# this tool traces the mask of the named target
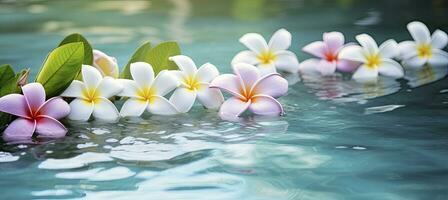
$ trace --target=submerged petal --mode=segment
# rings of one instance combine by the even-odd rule
[[[431,43],[432,47],[439,49],[442,49],[447,46],[448,42],[448,34],[441,30],[437,30],[432,34],[431,39]]]
[[[15,140],[20,140],[24,139],[31,138],[36,128],[36,125],[35,120],[33,120],[22,118],[18,118],[16,119],[10,123],[3,133],[3,138],[8,141]]]
[[[74,120],[85,121],[89,120],[90,117],[93,111],[94,105],[94,104],[85,100],[81,99],[74,99],[69,105],[71,110],[69,116],[68,114],[68,119]]]
[[[285,50],[289,48],[291,44],[292,37],[290,32],[283,28],[276,31],[271,38],[268,45],[270,50],[275,52],[281,50]]]
[[[201,82],[205,82],[208,83],[218,76],[219,76],[219,72],[217,68],[213,64],[209,63],[206,63],[199,68],[196,74],[196,77],[197,81]]]
[[[429,30],[428,29],[425,24],[421,23],[423,22],[413,21],[415,22],[410,22],[407,26],[407,28],[411,35],[414,40],[418,43],[423,43],[427,44],[430,43],[431,39]]]
[[[25,118],[31,118],[31,112],[30,112],[28,104],[25,97],[23,95],[17,94],[10,94],[4,96],[0,98],[0,111],[3,112],[17,116]]]
[[[55,138],[59,137],[63,137],[68,131],[62,123],[55,119],[49,116],[38,116],[40,117],[36,119],[36,133],[41,137],[51,137]]]
[[[309,44],[302,48],[302,51],[320,58],[325,58],[326,50],[327,52],[327,47],[325,43],[321,41],[316,41]]]
[[[240,98],[244,98],[241,93],[242,89],[241,83],[239,79],[240,78],[233,74],[224,74],[217,77],[210,83],[210,87],[214,88],[218,88],[227,92],[234,96],[236,96]]]
[[[69,104],[59,97],[53,97],[45,102],[38,110],[38,115],[44,115],[49,116],[56,119],[60,119],[66,117],[70,112],[70,108]]]
[[[403,69],[400,64],[395,61],[391,59],[385,59],[378,68],[378,72],[383,75],[392,77],[396,78],[400,78],[404,76],[404,72]]]
[[[258,115],[273,116],[278,116],[283,114],[283,108],[281,104],[275,99],[269,96],[263,95],[257,95],[252,98],[252,101],[249,107],[249,108],[253,113]]]
[[[129,117],[127,116],[137,117],[141,116],[145,110],[148,106],[149,101],[133,98],[129,98],[129,99],[125,101],[120,111],[120,115],[123,117]]]
[[[119,113],[117,109],[113,103],[109,100],[105,98],[100,98],[95,100],[93,112],[93,116],[97,119],[109,121],[114,121],[118,120],[119,116]]]
[[[232,59],[231,64],[234,65],[238,63],[245,63],[255,65],[259,63],[259,61],[255,52],[248,50],[244,50],[246,51],[242,51],[235,55],[236,56]]]
[[[169,58],[171,61],[175,62],[179,69],[189,75],[193,75],[196,74],[197,69],[196,65],[193,60],[189,57],[184,55],[176,55],[178,56],[173,56]]]
[[[83,91],[85,90],[85,86],[83,82],[77,80],[73,80],[69,86],[60,96],[66,97],[83,98],[84,98]]]
[[[247,33],[238,40],[248,48],[258,54],[268,51],[268,46],[265,40],[260,34],[256,33]]]
[[[209,85],[207,84],[201,84],[200,88],[197,92],[197,97],[199,101],[200,101],[202,105],[209,109],[218,109],[224,101],[224,98],[220,90],[216,88],[209,88]]]
[[[275,63],[275,67],[280,70],[285,71],[291,73],[297,73],[299,69],[299,62],[296,55],[293,52],[289,51],[283,51],[283,50],[277,52],[277,58],[274,63]]]
[[[91,66],[87,65],[83,65],[81,70],[82,74],[83,81],[86,87],[89,88],[97,88],[100,83],[102,79],[102,76],[100,72],[95,68]]]
[[[110,77],[104,77],[97,89],[97,91],[101,97],[108,98],[110,98],[118,94],[123,90],[123,86],[115,79]]]
[[[251,103],[251,101],[250,100],[246,102],[239,99],[239,98],[232,97],[224,101],[224,102],[221,106],[219,111],[219,115],[223,118],[227,118],[227,116],[236,117],[240,116],[244,111],[246,111]]]
[[[344,36],[342,33],[338,32],[328,32],[323,34],[323,40],[327,47],[329,52],[336,53],[344,44]]]
[[[154,114],[159,115],[174,115],[179,113],[179,112],[175,106],[169,101],[165,98],[160,96],[153,96],[150,102],[148,107],[148,111]]]
[[[196,91],[181,87],[179,88],[178,88],[174,91],[169,100],[177,109],[179,112],[184,113],[188,112],[191,109],[195,102],[196,96]]]
[[[40,83],[29,83],[22,87],[22,91],[24,96],[25,96],[26,100],[28,103],[32,112],[36,112],[40,106],[44,103],[46,98],[45,93],[45,91],[43,87]]]
[[[282,77],[278,74],[271,74],[263,77],[256,83],[252,89],[252,93],[255,94],[269,95],[275,98],[285,95],[288,89],[288,84],[287,80]]]

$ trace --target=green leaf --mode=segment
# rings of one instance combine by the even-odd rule
[[[146,42],[140,46],[134,53],[131,58],[126,65],[123,70],[121,74],[120,73],[120,78],[129,79],[131,79],[132,78],[130,72],[130,64],[136,62],[140,61],[144,61],[144,57],[148,57],[149,51],[150,53],[151,46],[150,42]]]
[[[49,54],[40,71],[37,76],[36,81],[40,83],[44,86],[46,92],[47,98],[53,97],[58,95],[64,91],[70,84],[75,78],[80,71],[84,58],[84,46],[82,42],[76,42],[63,45],[59,47],[54,50]]]
[[[19,93],[20,91],[20,87],[18,86],[18,82],[22,77],[22,72],[17,74],[16,75],[10,65],[1,65],[0,68],[0,97],[13,93]],[[6,124],[10,122],[11,118],[10,114],[0,112],[0,130],[2,130]]]
[[[59,45],[57,46],[59,47],[63,45],[71,43],[82,42],[84,46],[84,59],[83,64],[90,65],[94,64],[93,63],[93,50],[90,44],[85,37],[78,33],[74,33],[74,34],[69,35],[63,39]]]
[[[13,70],[10,65],[6,64],[0,66],[0,87],[2,87],[10,81],[10,79],[14,78],[15,76],[15,74]],[[0,95],[0,96],[4,96],[2,95]]]

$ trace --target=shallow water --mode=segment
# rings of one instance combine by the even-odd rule
[[[145,115],[141,118],[129,118],[113,124],[94,121],[86,123],[64,121],[70,131],[66,138],[55,140],[40,140],[33,144],[0,144],[0,191],[3,199],[257,199],[448,199],[448,124],[448,95],[447,66],[437,68],[428,66],[421,70],[407,71],[405,79],[395,80],[382,78],[376,83],[361,84],[352,81],[345,75],[321,78],[309,76],[285,75],[290,83],[288,95],[280,99],[287,113],[284,117],[274,118],[246,117],[237,123],[220,120],[215,111],[207,111],[197,104],[189,114],[170,117]],[[273,1],[261,0],[205,1],[172,0],[146,2],[102,1],[91,3],[76,1],[33,1],[27,2],[3,1],[0,6],[0,63],[10,63],[17,69],[30,66],[34,77],[45,56],[66,34],[80,31],[97,48],[117,57],[122,66],[140,43],[148,39],[156,43],[166,40],[180,41],[183,53],[192,57],[199,64],[210,62],[218,66],[222,72],[230,72],[229,63],[233,56],[244,47],[236,41],[245,32],[259,32],[268,37],[278,28],[286,27],[294,35],[292,50],[298,54],[300,61],[308,57],[299,51],[302,46],[312,41],[321,39],[321,32],[335,30],[343,31],[350,42],[357,33],[367,32],[380,42],[392,37],[399,41],[410,38],[405,28],[406,23],[416,19],[424,21],[432,30],[439,28],[448,31],[448,4],[443,1],[349,1]]]

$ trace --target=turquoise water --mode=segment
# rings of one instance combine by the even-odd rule
[[[146,114],[141,118],[129,118],[113,124],[92,121],[87,123],[64,121],[70,131],[64,139],[38,141],[34,144],[0,144],[0,199],[448,199],[448,82],[446,76],[448,68],[444,67],[427,67],[421,70],[407,71],[405,79],[395,80],[383,78],[376,84],[363,84],[352,82],[346,75],[322,78],[305,76],[285,75],[290,83],[288,95],[280,99],[287,113],[284,117],[276,118],[248,117],[238,123],[220,120],[215,111],[207,111],[197,104],[189,114],[170,117],[153,116]],[[77,31],[85,35],[94,47],[116,57],[122,67],[140,42],[149,40],[155,43],[167,40],[178,40],[184,53],[200,64],[211,61],[223,72],[230,72],[229,64],[233,56],[245,47],[236,41],[246,32],[258,32],[268,37],[279,28],[287,28],[293,35],[292,50],[298,54],[300,61],[308,57],[299,48],[312,41],[320,39],[323,31],[341,30],[351,42],[356,34],[368,32],[378,41],[394,38],[399,41],[411,38],[404,26],[411,20],[422,20],[433,30],[437,27],[448,32],[448,3],[443,1],[388,1],[384,0],[370,1],[341,0],[337,1],[276,1],[260,0],[204,1],[173,0],[169,1],[94,1],[0,1],[0,63],[11,63],[16,70],[30,66],[33,78],[47,54],[64,36]]]

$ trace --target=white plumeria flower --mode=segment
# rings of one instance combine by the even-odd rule
[[[175,76],[165,70],[159,72],[155,78],[152,66],[150,64],[143,62],[137,62],[130,65],[130,72],[133,80],[123,79],[119,79],[124,88],[122,92],[116,96],[128,97],[128,98],[123,105],[120,111],[120,115],[124,117],[131,116],[137,117],[143,114],[145,109],[152,114],[163,115],[171,115],[179,113],[175,106],[164,97],[166,95],[177,87],[178,87],[179,83]]]
[[[195,99],[198,98],[199,102],[204,106],[209,109],[218,109],[224,101],[223,96],[219,89],[215,88],[209,88],[210,82],[219,75],[218,69],[213,65],[209,63],[204,64],[198,69],[192,59],[186,56],[182,55],[175,56],[171,57],[170,56],[170,60],[176,63],[180,70],[178,71],[171,71],[177,77],[181,84],[174,92],[170,99],[170,100],[177,108],[181,112],[187,112],[191,109],[195,102]]]
[[[242,36],[239,41],[251,50],[242,51],[235,56],[232,61],[232,65],[239,63],[244,63],[254,65],[258,67],[263,74],[267,74],[272,73],[277,71],[276,69],[292,73],[297,73],[299,69],[299,62],[296,55],[292,52],[287,50],[291,45],[292,38],[291,33],[284,29],[280,29],[274,33],[268,44],[265,40],[260,34],[256,33],[248,33]]]
[[[399,43],[400,58],[403,60],[402,63],[405,66],[414,67],[421,67],[426,64],[435,65],[448,65],[448,53],[442,50],[448,43],[448,38],[447,33],[440,30],[437,30],[431,35],[426,25],[420,22],[415,21],[408,24],[407,28],[411,35],[414,41],[406,41]]]
[[[374,79],[378,77],[378,73],[379,74],[392,77],[397,78],[403,77],[404,73],[402,68],[400,64],[392,59],[398,55],[397,43],[393,40],[388,40],[381,44],[379,47],[372,37],[366,34],[361,34],[356,36],[356,40],[358,41],[361,46],[355,45],[351,45],[343,48],[339,54],[339,58],[353,61],[362,63],[362,65],[357,69],[353,75],[353,79],[357,80]]]
[[[122,87],[113,77],[102,77],[101,73],[94,67],[87,65],[83,65],[81,70],[83,82],[75,80],[70,84],[70,86],[60,95],[64,97],[72,97],[76,98],[70,104],[71,110],[68,119],[75,120],[87,121],[93,113],[94,118],[103,120],[112,121],[116,120],[120,117],[118,111],[113,103],[109,99],[122,91]]]

